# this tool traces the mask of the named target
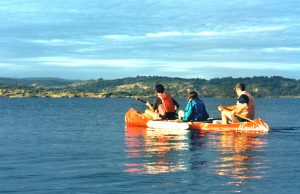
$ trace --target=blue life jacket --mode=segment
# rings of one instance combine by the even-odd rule
[[[208,119],[209,117],[208,113],[207,112],[204,104],[202,100],[198,99],[193,99],[189,101],[186,107],[182,121],[203,121]]]

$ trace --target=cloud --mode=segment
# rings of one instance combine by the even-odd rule
[[[166,66],[158,68],[161,72],[174,72],[178,73],[183,72],[190,72],[189,68],[185,66],[181,66],[181,67],[179,66],[175,68],[171,66]]]
[[[210,31],[204,31],[202,32],[198,32],[190,35],[195,36],[214,36],[218,35],[218,32]]]
[[[0,63],[0,69],[3,71],[8,71],[6,70],[14,71],[18,71],[27,69],[27,66],[21,65],[14,63]]]
[[[252,62],[204,62],[208,67],[212,67],[217,69],[220,68],[232,69],[249,70],[263,70],[267,69],[280,70],[293,70],[295,65],[298,66],[295,64],[289,65],[281,63],[267,62],[254,61]]]
[[[230,62],[195,61],[179,61],[165,60],[137,59],[87,59],[58,56],[54,56],[50,57],[45,57],[18,59],[11,60],[6,63],[0,63],[1,76],[20,76],[25,77],[29,75],[33,76],[57,76],[77,78],[83,78],[87,79],[103,77],[104,78],[115,78],[142,75],[156,75],[176,77],[199,77],[208,78],[230,76],[239,77],[261,75],[280,75],[284,76],[289,75],[295,78],[299,79],[300,73],[298,70],[299,64],[277,63],[273,63],[257,61],[237,62],[236,61]]]
[[[12,66],[14,64],[6,63],[0,63],[0,67],[5,67]]]
[[[212,49],[205,49],[201,51],[202,53],[215,54],[228,54],[240,52],[247,52],[251,51],[248,49],[232,48],[214,48]]]
[[[12,68],[16,66],[16,64],[10,63],[0,63],[0,68],[5,69]]]
[[[134,37],[135,36],[127,35],[117,35],[111,34],[113,35],[105,35],[101,37],[105,39],[116,40],[126,40]]]
[[[161,38],[174,37],[193,36],[214,36],[218,35],[218,32],[208,31],[198,32],[192,33],[194,32],[188,32],[170,31],[165,31],[167,32],[148,33],[141,35],[128,35],[124,34],[116,35],[105,35],[101,37],[103,38],[113,40],[125,40],[143,38]]]
[[[166,32],[152,33],[148,33],[144,36],[147,37],[166,37],[183,36],[214,36],[218,34],[219,33],[211,31],[195,32],[196,33],[190,32],[179,32],[173,31],[175,32]]]
[[[28,42],[38,44],[48,45],[53,46],[58,46],[75,45],[95,45],[96,43],[92,41],[86,41],[76,40],[68,39],[70,40],[62,39],[37,39],[35,40],[24,40],[24,42]]]
[[[262,48],[263,52],[270,53],[282,52],[289,53],[299,53],[300,51],[300,47],[276,47],[274,48],[267,48],[263,49]]]
[[[158,75],[176,77],[188,77],[192,78],[199,77],[209,79],[216,77],[225,77],[230,76],[234,77],[257,76],[272,76],[276,75],[285,76],[291,77],[291,72],[293,72],[292,77],[299,79],[300,73],[297,69],[300,64],[271,63],[265,62],[221,62],[199,61],[189,61],[185,62],[171,61],[156,61],[156,64],[160,64],[151,70],[154,75]],[[142,72],[138,75],[144,75]],[[134,70],[131,72],[135,72]]]
[[[285,30],[288,27],[286,26],[280,25],[278,26],[258,26],[243,28],[234,30],[230,33],[253,33],[268,32],[272,32]]]
[[[147,37],[169,37],[178,36],[182,36],[186,34],[182,32],[160,32],[158,33],[148,33],[144,36]]]
[[[272,62],[256,61],[244,61],[240,62],[236,61],[229,62],[203,61],[182,61],[164,60],[142,59],[103,59],[83,58],[59,56],[53,56],[49,57],[28,58],[16,60],[12,61],[19,63],[21,62],[39,65],[45,65],[55,67],[55,66],[73,68],[85,68],[94,67],[99,68],[103,67],[116,68],[121,68],[138,69],[142,67],[147,68],[159,69],[162,71],[171,72],[171,71],[175,72],[192,71],[198,69],[212,68],[217,70],[218,68],[248,70],[262,70],[266,69],[287,70],[292,70],[297,68],[300,64],[292,63],[294,64],[288,64]]]
[[[260,61],[252,62],[222,62],[200,61],[188,61],[184,62],[172,61],[160,61],[155,63],[163,65],[162,66],[162,70],[178,72],[176,71],[183,71],[183,69],[188,69],[186,70],[191,71],[205,69],[209,68],[217,70],[220,68],[222,69],[226,69],[247,70],[263,70],[267,69],[282,70],[292,70],[299,66],[300,64],[289,64],[291,65],[281,63],[261,62]]]
[[[149,61],[145,60],[133,59],[135,60],[129,59],[84,59],[80,58],[60,57],[39,57],[35,58],[26,59],[24,60],[29,61],[45,65],[53,66],[70,67],[75,67],[73,68],[80,67],[112,67],[131,68],[138,67],[149,64],[150,65]]]
[[[148,33],[140,35],[134,35],[122,34],[116,35],[118,34],[106,35],[102,36],[102,38],[113,40],[127,40],[135,38],[157,38],[178,37],[202,37],[217,36],[221,36],[234,35],[248,33],[262,33],[271,32],[282,31],[288,28],[288,26],[279,25],[276,25],[272,26],[264,26],[240,27],[236,27],[232,29],[228,29],[224,28],[224,30],[214,31],[216,30],[207,30],[195,32],[185,31],[165,31],[153,33]]]

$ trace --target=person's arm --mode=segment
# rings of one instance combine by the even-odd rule
[[[235,105],[231,106],[219,106],[218,109],[220,111],[225,111],[223,110],[228,111],[233,111],[238,107]]]
[[[152,111],[156,111],[157,110],[159,105],[163,103],[162,102],[160,98],[159,97],[155,97],[154,102],[152,107]]]
[[[154,109],[152,105],[147,101],[146,106],[150,109],[148,110],[154,111]]]
[[[234,113],[239,112],[248,106],[246,105],[248,104],[245,103],[237,105],[235,110]]]
[[[148,106],[149,110],[153,111],[153,113],[158,106],[157,104],[158,104],[157,100],[158,102],[158,98],[157,96],[154,100],[154,103],[152,104],[147,101],[146,106]]]

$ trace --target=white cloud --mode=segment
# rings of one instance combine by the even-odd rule
[[[299,69],[300,65],[300,62],[299,64],[295,63],[278,63],[274,62],[254,61],[249,61],[241,62],[235,61],[229,62],[225,62],[203,61],[185,61],[181,62],[175,61],[160,61],[155,63],[159,64],[163,67],[168,67],[168,70],[174,69],[174,72],[178,71],[175,69],[186,69],[191,72],[195,70],[215,69],[217,72],[219,67],[221,69],[243,70],[260,70],[262,71],[267,69],[278,70],[295,70]]]
[[[43,57],[33,58],[17,59],[11,60],[6,63],[0,63],[0,67],[2,76],[6,76],[13,72],[20,74],[17,76],[24,76],[21,72],[34,72],[43,71],[47,75],[56,76],[51,74],[57,69],[63,69],[64,72],[81,72],[82,76],[86,76],[91,78],[91,74],[99,78],[104,67],[106,72],[102,75],[106,77],[108,72],[110,78],[114,77],[114,78],[138,75],[155,75],[187,77],[208,76],[205,78],[228,76],[242,76],[265,75],[285,75],[284,72],[298,72],[300,64],[278,63],[272,63],[259,61],[237,62],[238,61],[228,62],[200,61],[169,61],[145,59],[88,59],[55,56],[51,57]],[[147,69],[151,69],[151,71],[146,71]]]
[[[248,27],[235,30],[231,31],[234,33],[251,33],[268,32],[281,31],[286,29],[288,27],[286,26],[251,26],[253,27]]]
[[[190,32],[179,32],[173,31],[175,32],[166,32],[152,33],[148,33],[144,36],[149,37],[166,37],[183,36],[214,36],[219,34],[216,32],[211,31],[195,32],[196,33]]]
[[[203,52],[201,53],[207,52],[209,54],[213,53],[214,55],[214,53],[219,54],[235,53],[240,52],[249,52],[249,49],[241,49],[229,48],[231,49],[227,48],[216,48],[214,49],[206,49],[200,52]]]
[[[163,72],[179,72],[177,73],[184,72],[190,72],[189,68],[184,66],[180,67],[181,66],[174,67],[170,66],[170,67],[168,66],[164,66],[166,67],[160,67],[159,70]]]
[[[13,62],[22,62],[31,63],[39,65],[70,67],[76,68],[77,67],[97,67],[128,68],[132,68],[132,69],[144,67],[158,68],[164,71],[182,72],[187,71],[193,71],[194,69],[209,68],[216,69],[221,68],[249,70],[253,69],[254,70],[274,69],[279,70],[292,70],[300,66],[300,64],[287,64],[270,62],[254,61],[239,62],[235,61],[229,62],[200,61],[168,61],[162,60],[140,59],[89,59],[54,56],[52,57],[46,57],[28,58],[16,60]],[[7,64],[3,64],[4,67]]]
[[[149,65],[152,63],[146,60],[133,59],[84,59],[80,58],[60,57],[39,57],[37,58],[24,59],[27,61],[36,62],[40,64],[55,66],[70,67],[117,67],[130,68],[143,66],[149,64]]]
[[[204,32],[200,32],[192,34],[192,35],[197,36],[214,36],[218,35],[218,32],[210,31],[202,31]]]
[[[113,35],[105,35],[101,37],[103,38],[113,40],[124,40],[132,38],[134,38],[134,36],[126,35],[115,35],[111,34]]]
[[[49,40],[32,40],[31,42],[35,43],[48,44],[60,44],[65,43],[65,41],[60,39],[51,39]]]
[[[17,71],[22,70],[24,70],[28,67],[26,66],[13,63],[0,63],[0,69],[3,70],[19,70]]]
[[[0,63],[0,67],[4,67],[13,66],[15,64],[7,63]]]
[[[151,33],[147,33],[143,35],[129,35],[125,34],[115,35],[106,35],[102,36],[102,38],[112,40],[117,40],[119,41],[136,39],[151,38],[162,38],[173,37],[192,36],[213,36],[218,34],[215,32],[199,32],[195,33],[187,32],[176,32],[172,31],[170,32],[165,32]]]
[[[161,32],[157,33],[148,33],[144,36],[149,37],[167,37],[178,36],[182,36],[186,34],[187,33],[179,32]]]
[[[262,48],[263,52],[270,53],[282,52],[291,53],[296,52],[296,53],[300,52],[300,47],[276,47],[272,48],[267,48],[263,49]]]
[[[175,31],[172,31],[168,32],[163,32],[151,33],[147,33],[143,35],[134,35],[136,36],[123,34],[117,35],[105,35],[101,37],[103,38],[113,40],[127,40],[141,38],[161,38],[174,37],[193,36],[215,36],[219,34],[218,32],[209,31],[197,32],[183,32]]]
[[[282,31],[289,27],[287,26],[280,25],[276,25],[274,26],[266,26],[238,27],[231,29],[226,29],[217,31],[213,31],[207,30],[197,32],[183,31],[165,31],[153,33],[147,33],[143,35],[129,35],[125,34],[105,35],[101,37],[103,38],[113,40],[127,40],[135,38],[159,38],[174,37],[193,36],[198,37],[219,36],[234,35],[246,33],[260,33],[269,32]]]
[[[72,39],[67,40],[63,39],[38,39],[36,40],[24,40],[25,42],[29,42],[39,44],[41,44],[53,46],[57,46],[74,45],[92,45],[96,44],[95,42],[91,41],[72,40]]]

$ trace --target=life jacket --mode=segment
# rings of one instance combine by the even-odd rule
[[[193,100],[195,104],[195,115],[191,115],[194,117],[194,120],[207,120],[209,116],[206,110],[206,108],[202,100],[198,99],[195,99]]]
[[[165,93],[158,93],[158,97],[161,99],[162,103],[160,106],[159,104],[158,111],[161,116],[165,116],[166,113],[171,113],[176,111],[175,108],[175,106],[173,102],[173,98],[169,94]]]
[[[190,99],[187,105],[184,114],[184,118],[183,116],[182,121],[202,121],[207,120],[209,116],[207,112],[204,104],[202,100],[198,99]]]
[[[243,91],[241,95],[246,95],[249,99],[249,101],[246,107],[238,111],[239,114],[245,117],[250,119],[254,119],[255,113],[255,103],[254,98],[248,93],[249,92]]]

